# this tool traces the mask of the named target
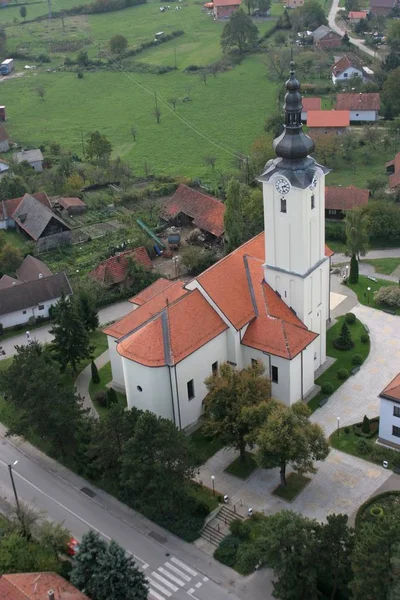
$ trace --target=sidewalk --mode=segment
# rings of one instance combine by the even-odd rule
[[[89,364],[78,376],[75,382],[75,386],[79,395],[83,398],[83,407],[90,409],[91,413],[95,418],[99,418],[98,413],[90,397],[89,390],[89,386],[91,378],[91,364]],[[108,350],[95,359],[95,363],[98,369],[99,370],[109,362],[109,352]]]

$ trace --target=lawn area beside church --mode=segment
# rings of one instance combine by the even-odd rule
[[[101,404],[96,397],[97,392],[107,392],[107,384],[112,381],[112,377],[111,362],[109,362],[105,365],[98,371],[100,379],[100,382],[96,384],[91,380],[89,384],[89,393],[93,403],[97,411],[101,417],[108,413],[108,407]],[[117,391],[118,402],[121,406],[126,407],[127,405],[127,400],[125,395]]]
[[[362,304],[378,310],[385,310],[390,308],[378,303],[374,299],[374,292],[378,291],[382,287],[395,286],[397,285],[395,281],[381,280],[379,279],[375,282],[362,275],[359,275],[359,280],[357,284],[347,283],[348,287],[354,291],[357,295],[358,301]],[[400,308],[394,309],[397,315],[400,315]],[[370,290],[368,293],[368,286]]]

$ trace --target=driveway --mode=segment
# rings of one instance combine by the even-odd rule
[[[346,27],[341,28],[335,21],[335,18],[339,8],[339,0],[333,0],[331,8],[328,17],[328,23],[330,28],[337,33],[342,36],[346,31]],[[381,59],[378,53],[373,50],[369,48],[364,44],[363,40],[357,39],[350,37],[350,43],[356,46],[363,52],[374,58]]]

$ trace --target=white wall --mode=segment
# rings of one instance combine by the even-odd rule
[[[49,311],[50,307],[56,304],[60,298],[56,298],[42,303],[41,305],[45,306],[43,310],[39,310],[37,306],[31,307],[26,309],[13,312],[6,314],[0,315],[0,322],[4,328],[10,327],[28,322],[29,318],[33,316],[38,317],[49,317]]]
[[[348,81],[351,77],[356,75],[362,78],[364,74],[360,70],[353,67],[350,67],[340,74],[340,75],[336,76],[332,73],[332,80],[335,85],[336,83],[337,82]]]
[[[37,172],[42,172],[43,170],[42,161],[31,161],[33,162],[29,162],[30,166]]]
[[[400,404],[392,401],[382,398],[380,400],[380,417],[379,434],[379,438],[400,446],[400,437],[394,436],[392,433],[392,429],[393,425],[399,427],[400,427],[400,418],[393,415],[393,411],[394,407],[400,407]]]
[[[121,390],[125,390],[125,383],[122,363],[122,359],[121,355],[117,351],[117,340],[111,336],[107,336],[107,340],[109,349],[109,355],[111,364],[112,376],[112,383],[117,385],[114,386]]]
[[[375,122],[377,119],[377,111],[373,110],[363,110],[359,111],[355,110],[351,110],[350,113],[350,121],[366,121]]]

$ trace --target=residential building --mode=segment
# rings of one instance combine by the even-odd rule
[[[63,211],[65,211],[69,216],[73,215],[77,215],[81,214],[86,211],[86,204],[80,198],[76,197],[61,197],[57,199],[57,203]]]
[[[307,117],[308,111],[317,111],[321,110],[321,98],[315,97],[303,97],[302,100],[302,109],[301,118],[303,122],[307,122]]]
[[[5,175],[9,174],[9,164],[4,161],[0,159],[0,179],[2,179]],[[1,229],[1,225],[0,223],[0,227]]]
[[[369,11],[363,10],[359,11],[351,11],[348,13],[348,17],[350,25],[354,25],[358,23],[361,19],[366,19]]]
[[[228,18],[234,12],[239,9],[241,4],[241,0],[213,0],[213,10],[215,19]]]
[[[322,25],[312,32],[314,46],[323,50],[337,47],[341,46],[342,42],[342,37],[325,25]]]
[[[128,250],[107,259],[101,263],[92,271],[87,275],[100,283],[104,284],[108,287],[111,287],[123,284],[129,275],[129,270],[130,260],[132,260],[141,266],[146,269],[151,270],[153,266],[150,258],[145,247],[139,247],[137,248]]]
[[[400,450],[400,372],[384,389],[380,394],[380,411],[379,434],[378,441],[384,444]]]
[[[378,16],[380,15],[385,16],[389,14],[398,4],[398,0],[370,0],[370,12],[374,15]]]
[[[369,194],[369,190],[365,189],[357,188],[353,186],[347,187],[326,187],[325,192],[325,217],[328,219],[343,219],[345,215],[345,211],[368,204]]]
[[[10,199],[0,202],[0,229],[16,228],[16,224],[12,216],[14,212],[22,201],[24,196],[16,198]],[[45,192],[32,193],[31,196],[43,204],[47,208],[51,209],[51,205],[48,197]],[[0,162],[0,169],[1,167],[1,160]]]
[[[85,595],[59,575],[51,572],[34,573],[17,573],[0,575],[0,598],[3,600],[89,600],[88,596]]]
[[[326,361],[326,325],[329,318],[329,276],[331,251],[325,247],[325,175],[328,170],[311,158],[315,144],[302,130],[300,85],[293,70],[286,85],[284,133],[274,140],[275,159],[268,161],[259,179],[263,187],[265,231],[247,242],[186,284],[181,281],[160,284],[160,289],[155,290],[153,285],[142,293],[142,298],[133,298],[134,311],[105,329],[108,339],[114,386],[126,392],[128,405],[151,411],[172,421],[180,428],[187,428],[199,420],[207,390],[203,380],[226,361],[240,369],[257,360],[262,362],[272,383],[272,396],[289,405],[306,398],[314,389],[314,372]]]
[[[287,8],[298,8],[304,5],[304,0],[286,0],[285,4]]]
[[[218,199],[191,188],[181,183],[172,197],[165,201],[161,210],[161,218],[172,225],[180,226],[192,224],[200,229],[204,232],[211,235],[215,238],[222,238],[224,231],[224,221],[225,205]]]
[[[322,110],[320,111],[309,111],[307,117],[307,124],[310,133],[318,135],[323,134],[334,133],[339,135],[345,133],[350,124],[350,110],[344,110],[339,111],[333,110]]]
[[[385,166],[387,174],[389,174],[389,188],[393,190],[397,190],[400,186],[400,152],[397,153],[392,161],[387,162]]]
[[[35,149],[31,150],[23,150],[14,154],[15,158],[18,163],[27,162],[35,171],[40,172],[43,170],[43,157],[42,153],[40,149]]]
[[[332,67],[331,69],[332,77],[332,81],[335,85],[339,82],[346,82],[352,78],[357,77],[364,79],[365,75],[363,71],[362,64],[356,56],[350,54],[346,54],[338,59]]]
[[[376,122],[378,119],[378,115],[380,107],[380,93],[343,93],[341,94],[337,94],[336,99],[336,110],[350,110],[350,121]]]
[[[1,153],[9,151],[9,137],[7,132],[4,126],[0,125],[0,153]]]
[[[20,282],[24,282],[31,281],[52,275],[52,273],[48,267],[44,262],[33,256],[27,255],[24,259],[20,266],[16,271],[16,276]]]
[[[129,300],[133,306],[133,310],[144,304],[162,292],[163,292],[173,284],[170,280],[160,277],[152,284],[146,288]]]

